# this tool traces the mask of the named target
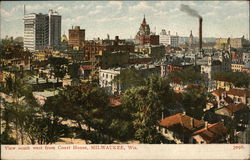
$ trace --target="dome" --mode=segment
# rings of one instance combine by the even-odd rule
[[[61,39],[62,42],[64,42],[68,41],[67,36],[64,34]]]

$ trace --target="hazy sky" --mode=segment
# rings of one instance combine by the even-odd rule
[[[180,10],[180,5],[185,4],[198,11],[203,18],[203,37],[235,37],[248,36],[249,28],[249,7],[247,1],[165,1],[83,1],[30,1],[3,1],[1,4],[1,37],[10,36],[23,36],[23,5],[26,4],[26,13],[48,13],[49,8],[58,11],[61,16],[62,14],[62,34],[64,33],[68,36],[68,30],[73,25],[78,25],[86,30],[86,39],[92,39],[95,37],[106,38],[108,33],[112,39],[116,35],[120,36],[120,38],[133,38],[138,30],[144,14],[145,14],[147,22],[150,25],[151,31],[158,33],[163,29],[170,30],[174,35],[177,31],[180,36],[189,36],[191,29],[196,37],[198,34],[198,19],[190,16]]]

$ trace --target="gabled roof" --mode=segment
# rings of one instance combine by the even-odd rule
[[[198,128],[204,125],[204,122],[198,120],[184,114],[180,113],[177,114],[169,117],[167,117],[165,118],[159,122],[160,126],[167,128],[171,128],[180,127],[184,128],[190,131],[194,131],[193,130]]]
[[[206,143],[210,143],[214,142],[220,138],[226,135],[227,133],[227,128],[223,126],[219,121],[218,123],[210,124],[208,124],[207,128],[203,128],[193,133],[193,136],[198,135],[202,137],[206,142]]]
[[[221,96],[222,94],[225,90],[220,88],[216,90],[214,90],[210,93],[217,95],[215,96]]]
[[[224,106],[229,112],[234,113],[235,113],[243,109],[247,108],[247,106],[245,104],[241,103],[239,104],[230,104],[226,106]]]
[[[227,92],[228,95],[232,95],[242,97],[246,95],[248,97],[250,97],[250,90],[244,89],[240,89],[234,88],[232,89],[231,89],[228,91]]]

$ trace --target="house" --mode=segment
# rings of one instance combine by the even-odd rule
[[[216,110],[215,113],[221,115],[222,115],[230,117],[240,112],[242,112],[242,111],[247,109],[247,106],[245,104],[241,103],[237,104],[229,104]],[[244,114],[243,112],[242,114]]]
[[[216,89],[221,89],[219,88],[226,90],[227,91],[231,89],[232,88],[234,88],[234,86],[232,82],[230,80],[222,78],[217,78],[215,81],[216,85]]]
[[[239,88],[233,88],[231,89],[226,92],[227,96],[233,99],[234,103],[239,104],[237,103],[242,103],[248,105],[250,105],[250,91],[249,89]]]
[[[222,125],[221,122],[216,123],[212,124],[205,123],[205,127],[199,130],[194,132],[192,136],[195,141],[199,144],[203,144],[218,143],[225,143],[226,139],[225,138],[227,134],[227,128]]]
[[[188,116],[184,113],[179,113],[172,116],[162,119],[159,123],[159,129],[166,138],[167,136],[167,139],[175,141],[177,144],[186,143],[193,143],[192,133],[200,129],[204,126],[204,122],[201,121]]]

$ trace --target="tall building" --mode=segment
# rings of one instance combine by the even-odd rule
[[[167,45],[165,46],[169,45],[173,47],[178,47],[179,41],[179,37],[176,33],[176,35],[171,35],[169,30],[168,33],[167,33],[165,29],[163,29],[160,34],[160,38],[159,36],[160,40],[159,39],[160,43],[160,44]]]
[[[44,14],[40,13],[38,14],[34,13],[26,14],[24,16],[24,49],[27,49],[31,51],[40,50],[42,50],[49,46],[53,48],[54,47],[58,45],[59,45],[61,37],[61,17],[57,12],[53,12],[51,9],[48,14]]]
[[[61,38],[61,17],[56,11],[54,12],[53,10],[49,10],[48,17],[49,15],[49,46],[54,47],[58,46],[60,44]]]
[[[85,40],[85,31],[84,29],[80,29],[80,26],[75,26],[75,27],[74,29],[72,25],[72,29],[69,29],[69,40],[68,44],[72,46],[82,46],[82,45]]]
[[[150,32],[150,28],[148,24],[147,25],[145,15],[143,19],[143,20],[140,26],[139,30],[136,35],[135,38],[135,44],[144,45],[159,45],[159,35],[155,35],[154,33]]]
[[[48,21],[48,16],[40,13],[41,14],[30,13],[32,14],[28,14],[24,15],[24,49],[27,49],[31,51],[40,50],[44,49],[48,44]]]

